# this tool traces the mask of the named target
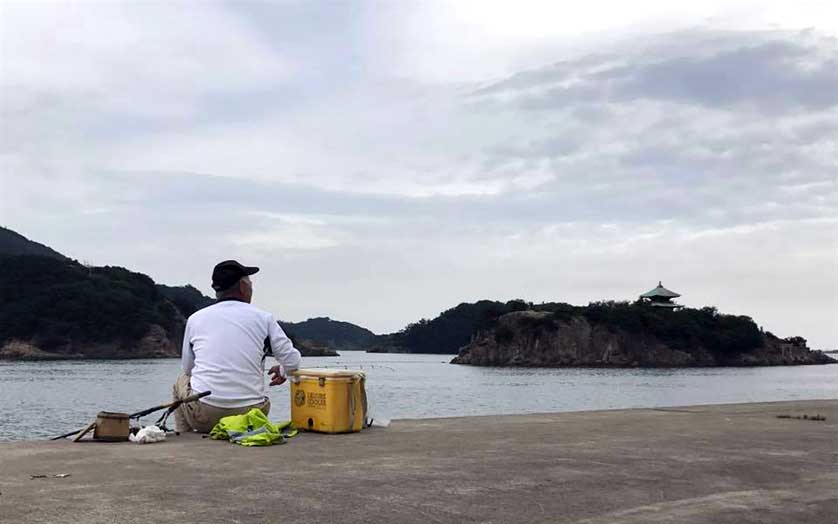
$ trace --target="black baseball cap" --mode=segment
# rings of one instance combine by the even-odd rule
[[[217,264],[214,268],[212,276],[212,288],[218,291],[223,291],[231,287],[239,281],[242,277],[254,274],[260,271],[258,267],[245,266],[234,260],[227,260]]]

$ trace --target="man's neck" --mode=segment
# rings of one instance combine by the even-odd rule
[[[216,299],[216,303],[218,303],[226,301],[236,301],[244,303],[250,303],[242,297],[238,296],[225,296],[227,297],[223,297]]]

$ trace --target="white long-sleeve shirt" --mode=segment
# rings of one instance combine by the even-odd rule
[[[212,406],[235,408],[262,403],[266,397],[265,372],[264,366],[266,341],[285,373],[297,369],[301,361],[300,354],[278,324],[273,315],[245,302],[233,300],[225,300],[200,310],[191,315],[187,321],[182,348],[182,368],[184,373],[191,376],[190,382],[193,392],[212,391],[210,395],[199,400]]]

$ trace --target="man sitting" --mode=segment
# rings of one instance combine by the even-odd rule
[[[211,391],[211,395],[179,407],[175,413],[176,430],[208,433],[222,417],[245,413],[253,408],[258,408],[267,415],[271,409],[264,382],[264,360],[270,350],[280,364],[268,370],[272,376],[271,387],[285,382],[287,373],[299,367],[301,356],[272,315],[250,304],[253,290],[249,276],[257,272],[259,268],[244,266],[232,259],[215,265],[212,277],[212,286],[216,291],[217,303],[196,312],[189,317],[185,329],[182,352],[182,374],[175,383],[173,393],[176,400],[204,391]]]

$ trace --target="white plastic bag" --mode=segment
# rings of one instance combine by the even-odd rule
[[[372,422],[368,425],[376,427],[388,427],[391,421],[390,417],[386,415],[383,411],[379,409],[379,405],[374,398],[374,395],[370,395],[370,392],[367,392],[367,420],[372,420]]]
[[[389,426],[391,421],[390,419],[382,416],[378,416],[380,417],[374,417],[372,420],[371,426],[378,427],[383,427],[385,428]]]
[[[133,442],[139,444],[154,443],[163,441],[167,438],[165,432],[157,426],[148,426],[141,429],[135,434],[129,435],[129,439]]]

